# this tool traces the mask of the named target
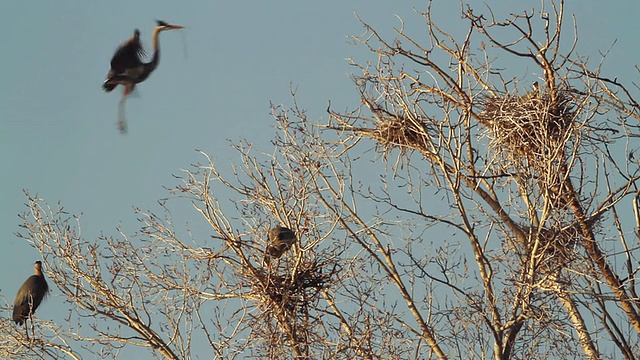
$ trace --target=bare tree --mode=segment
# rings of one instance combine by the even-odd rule
[[[364,22],[366,33],[353,39],[377,56],[353,75],[362,103],[353,111],[339,112],[329,108],[329,120],[314,124],[296,104],[290,110],[272,106],[278,129],[272,153],[259,153],[247,142],[232,143],[240,160],[226,173],[205,153],[203,162],[183,171],[158,211],[135,209],[141,230],[88,240],[82,233],[79,219],[27,192],[28,206],[20,235],[42,252],[47,276],[70,307],[66,326],[36,319],[35,339],[23,339],[18,329],[5,323],[0,334],[0,354],[7,357],[80,358],[82,353],[113,359],[135,347],[146,348],[157,358],[186,359],[196,357],[233,358],[249,356],[268,358],[380,359],[431,358],[637,358],[640,322],[636,280],[640,250],[636,230],[640,225],[638,166],[630,140],[638,135],[640,112],[631,87],[607,78],[574,51],[578,42],[575,24],[567,21],[563,1],[541,2],[542,8],[501,19],[465,6],[456,29],[466,29],[460,39],[432,18],[432,3],[420,16],[427,25],[419,35],[410,36],[402,21],[390,40]],[[278,246],[268,231],[277,226],[287,227],[286,246]],[[191,214],[188,228],[174,223],[173,214]],[[504,66],[510,62],[537,70],[519,73]]]
[[[462,334],[454,332],[449,340],[436,330],[442,325],[435,323],[424,330],[423,337],[441,358],[460,346],[460,339],[492,334],[485,346],[464,344],[480,358],[540,357],[545,348],[569,356],[578,345],[586,358],[600,358],[614,345],[628,359],[637,354],[638,306],[633,279],[636,267],[637,241],[629,242],[634,219],[617,213],[625,198],[635,198],[639,166],[627,158],[629,140],[637,134],[638,106],[626,86],[602,76],[599,67],[591,68],[583,58],[574,54],[577,40],[566,42],[564,2],[542,2],[543,9],[511,16],[504,21],[466,7],[462,10],[468,32],[457,40],[431,18],[431,6],[422,16],[426,19],[429,40],[415,39],[406,34],[403,27],[396,29],[397,39],[388,41],[367,25],[368,33],[356,39],[378,55],[375,65],[361,66],[362,75],[354,77],[362,96],[363,107],[352,113],[334,113],[327,127],[350,135],[353,143],[372,138],[385,160],[397,154],[396,176],[408,178],[416,197],[414,206],[407,206],[385,192],[375,198],[400,212],[424,218],[429,223],[442,223],[458,230],[468,240],[478,284],[467,289],[451,279],[456,269],[441,265],[441,275],[436,278],[420,258],[408,253],[417,271],[450,290],[459,300],[443,308],[462,310],[448,320],[462,323]],[[430,188],[436,188],[449,203],[454,213],[435,217],[425,205]],[[502,68],[505,56],[527,63],[543,76],[538,84],[528,73],[514,75]]]

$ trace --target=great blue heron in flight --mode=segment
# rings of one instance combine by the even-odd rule
[[[40,304],[47,294],[49,288],[42,272],[42,265],[41,261],[35,261],[35,274],[30,276],[19,289],[14,301],[13,316],[13,320],[16,324],[21,325],[24,323],[25,327],[25,332],[28,339],[28,333],[26,321],[33,315]]]
[[[140,40],[140,31],[135,29],[133,36],[119,46],[111,60],[111,67],[103,84],[103,89],[107,92],[112,91],[117,85],[124,85],[123,95],[119,104],[119,119],[118,123],[119,127],[122,132],[126,132],[126,122],[124,118],[124,103],[127,97],[134,89],[137,84],[147,79],[156,68],[158,66],[160,54],[159,43],[159,33],[166,30],[170,30],[183,29],[183,26],[169,24],[163,21],[156,20],[157,24],[152,33],[152,44],[154,51],[151,61],[146,63],[141,60],[146,54]]]

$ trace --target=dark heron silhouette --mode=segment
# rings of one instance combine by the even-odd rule
[[[267,254],[271,257],[275,258],[279,258],[285,252],[291,248],[291,247],[297,240],[295,232],[288,228],[281,226],[276,226],[268,232],[269,244],[267,248]]]
[[[28,334],[26,322],[34,313],[48,292],[48,285],[42,272],[42,265],[41,261],[35,261],[35,274],[30,276],[19,289],[14,301],[13,316],[13,321],[17,324],[21,326],[24,322],[26,335],[28,339]]]
[[[183,26],[169,24],[163,21],[156,20],[157,24],[152,33],[152,44],[154,51],[151,61],[146,63],[141,60],[146,54],[140,40],[140,31],[135,29],[133,36],[119,46],[111,60],[111,68],[102,86],[105,91],[109,92],[119,85],[124,85],[123,95],[119,104],[119,119],[118,124],[121,131],[126,131],[126,123],[124,119],[124,103],[127,97],[135,88],[136,84],[146,80],[159,64],[160,53],[159,44],[159,33],[166,30],[170,30],[183,29]]]

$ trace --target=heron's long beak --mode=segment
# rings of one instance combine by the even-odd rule
[[[165,28],[169,30],[178,29],[183,29],[184,27],[179,25],[175,25],[169,24],[164,27],[167,27]]]
[[[178,25],[170,24],[166,22],[160,20],[156,20],[158,26],[160,27],[164,30],[182,29],[185,27]]]

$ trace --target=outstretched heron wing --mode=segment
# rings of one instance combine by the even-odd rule
[[[125,72],[129,69],[141,66],[142,64],[142,59],[145,55],[145,52],[140,41],[140,34],[138,30],[136,30],[133,36],[119,46],[111,60],[111,70],[113,74],[120,74]]]

